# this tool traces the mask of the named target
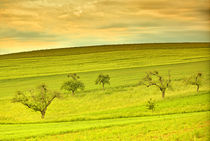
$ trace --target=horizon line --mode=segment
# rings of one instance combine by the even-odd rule
[[[8,55],[17,54],[24,53],[37,52],[41,51],[56,50],[62,49],[75,48],[79,48],[94,47],[106,46],[110,46],[114,45],[112,46],[123,45],[138,45],[153,44],[179,44],[184,43],[188,44],[193,43],[210,43],[210,41],[201,41],[191,42],[185,41],[187,42],[155,42],[151,43],[153,42],[148,43],[150,42],[140,43],[128,43],[108,44],[95,45],[79,46],[73,46],[53,48],[48,48],[38,49],[23,51],[19,51],[10,53],[6,53],[0,54],[0,56]]]

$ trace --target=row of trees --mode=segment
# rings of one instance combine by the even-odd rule
[[[168,78],[163,78],[162,75],[161,77],[157,71],[152,72],[146,73],[146,75],[142,80],[141,82],[140,80],[140,84],[146,85],[147,87],[154,86],[158,87],[162,93],[162,98],[166,97],[165,96],[165,93],[167,88],[171,87],[171,76],[169,71],[168,74]],[[197,73],[186,79],[184,79],[185,84],[190,85],[195,85],[197,88],[197,92],[199,92],[200,84],[201,86],[201,81],[202,73]],[[151,97],[150,100],[148,100],[146,105],[147,109],[154,111],[156,105],[154,101],[153,101]]]
[[[55,98],[60,98],[61,94],[58,92],[49,90],[47,86],[43,84],[32,90],[26,91],[18,91],[12,101],[15,102],[19,102],[31,109],[35,111],[37,111],[41,113],[41,118],[44,118],[48,107],[52,102]],[[164,77],[160,75],[158,71],[152,71],[154,72],[150,72],[146,73],[146,75],[140,82],[141,85],[145,85],[146,87],[155,86],[159,88],[162,94],[162,99],[163,97],[164,99],[166,90],[171,86],[171,76],[169,71],[168,73],[168,77]],[[79,80],[80,78],[76,73],[72,73],[67,75],[69,79],[68,81],[64,82],[61,88],[69,92],[72,92],[73,95],[75,95],[75,92],[80,89],[80,90],[84,90],[85,87],[84,83]],[[197,87],[197,91],[198,93],[201,83],[201,78],[202,74],[201,73],[197,73],[197,74],[185,80],[186,84],[196,85]],[[96,85],[102,85],[103,90],[106,89],[104,88],[105,84],[110,84],[110,76],[108,75],[100,74],[97,78],[95,82]],[[150,102],[149,105],[154,109],[154,105],[150,104],[153,102]]]
[[[36,88],[28,91],[18,91],[15,96],[12,100],[12,102],[17,102],[21,103],[31,109],[35,111],[37,111],[41,113],[41,117],[42,119],[44,118],[48,107],[52,102],[55,98],[59,98],[61,97],[61,93],[54,91],[49,90],[47,86],[44,83]],[[72,73],[67,75],[67,77],[71,79],[67,81],[62,84],[61,89],[63,89],[67,91],[72,92],[73,95],[75,95],[75,92],[80,89],[81,90],[83,90],[85,88],[84,83],[79,80],[80,77],[75,73]],[[110,84],[110,79],[109,75],[106,75],[100,74],[94,83],[102,85],[103,89],[105,84]]]
[[[146,87],[155,86],[159,88],[162,94],[162,98],[166,97],[165,96],[165,93],[167,89],[171,87],[171,76],[169,71],[168,73],[168,77],[164,77],[160,75],[158,71],[152,71],[154,72],[150,72],[146,73],[146,75],[142,80],[141,82],[140,80],[140,84],[142,84],[146,86]],[[199,92],[200,84],[201,86],[201,81],[202,73],[198,73],[194,75],[193,75],[190,77],[186,79],[184,79],[184,82],[188,85],[195,85],[197,88],[197,92]]]
[[[85,86],[84,83],[79,80],[81,78],[75,73],[70,73],[72,74],[68,74],[67,77],[71,79],[65,82],[64,83],[61,87],[61,89],[63,89],[67,91],[72,92],[73,95],[75,95],[75,92],[78,90],[84,90]],[[110,76],[108,75],[100,74],[97,78],[95,82],[96,85],[102,85],[103,89],[104,91],[105,89],[105,84],[110,84]]]

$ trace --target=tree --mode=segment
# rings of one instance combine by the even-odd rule
[[[74,80],[78,80],[80,77],[75,73],[70,73],[66,76],[69,78],[72,78]]]
[[[185,80],[185,83],[188,85],[195,85],[197,88],[197,92],[199,92],[199,89],[202,83],[201,84],[202,80],[202,73],[199,73],[195,74]]]
[[[66,76],[69,78],[70,78],[70,80],[63,83],[63,86],[62,84],[61,89],[65,89],[64,90],[72,92],[73,95],[75,95],[75,92],[80,89],[80,90],[84,90],[85,86],[84,83],[78,80],[80,77],[75,73],[71,73]]]
[[[77,80],[71,80],[64,82],[64,83],[61,88],[62,89],[66,90],[67,91],[71,91],[74,96],[75,94],[75,93],[78,89],[83,90],[84,90],[85,86],[84,85],[81,81]]]
[[[150,72],[146,73],[146,75],[140,83],[141,84],[148,86],[146,87],[154,86],[158,87],[162,93],[162,98],[166,97],[165,96],[166,89],[170,86],[171,81],[171,77],[169,72],[168,75],[168,79],[166,79],[159,75],[158,71],[152,71],[154,72]]]
[[[146,105],[147,109],[154,111],[155,109],[156,104],[155,103],[152,99],[151,97],[150,100],[148,100]]]
[[[45,84],[43,84],[39,86],[34,90],[24,91],[26,92],[18,91],[17,93],[13,99],[12,101],[21,103],[31,109],[35,111],[39,111],[41,113],[41,117],[42,119],[44,118],[48,107],[56,97],[60,97],[60,93],[56,92],[50,91]]]
[[[100,74],[96,80],[95,83],[96,84],[102,85],[103,89],[104,89],[104,85],[106,84],[110,84],[110,77],[111,76],[107,75]]]

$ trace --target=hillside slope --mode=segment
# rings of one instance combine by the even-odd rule
[[[209,140],[209,133],[208,135],[210,119],[209,116],[210,98],[210,72],[209,43],[186,43],[181,44],[156,44],[101,46],[97,47],[72,48],[29,52],[6,55],[0,55],[0,140],[69,140],[70,137],[73,141],[83,140],[90,141],[94,140],[98,141],[115,140],[166,140]],[[44,82],[49,88],[60,92],[62,96],[60,99],[55,99],[48,108],[45,119],[40,119],[40,112],[35,112],[20,103],[13,103],[11,100],[18,90],[24,91],[33,89]],[[139,81],[145,76],[145,72],[154,71],[158,71],[164,78],[168,76],[168,71],[170,71],[172,83],[170,88],[166,89],[166,96],[163,100],[160,90],[156,87],[146,87],[143,85],[139,85]],[[85,90],[76,92],[75,96],[68,92],[61,90],[61,85],[68,80],[67,73],[76,73],[80,76],[80,80],[85,83]],[[199,72],[202,73],[202,85],[197,93],[195,85],[185,85],[183,80]],[[105,85],[105,91],[100,85],[95,85],[95,81],[97,77],[101,73],[110,75],[110,85]],[[155,101],[155,111],[147,110],[146,103],[151,97]]]

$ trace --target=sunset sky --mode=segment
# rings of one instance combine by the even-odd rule
[[[171,42],[210,42],[210,15],[209,0],[0,0],[0,54],[15,52],[53,48],[57,48],[83,46],[109,44],[146,43]]]

